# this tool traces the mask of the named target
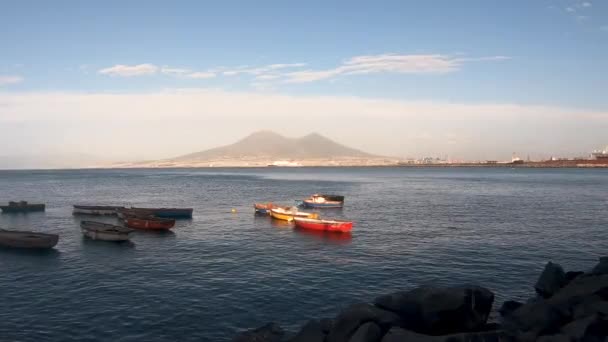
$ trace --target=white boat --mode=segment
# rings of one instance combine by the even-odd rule
[[[0,229],[0,246],[14,248],[41,249],[47,249],[52,248],[58,243],[58,235],[23,231],[12,231]]]
[[[74,205],[73,214],[76,215],[85,215],[108,216],[113,216],[117,214],[117,210],[125,208],[121,206],[98,206],[78,205]]]
[[[90,238],[94,240],[115,241],[126,241],[130,239],[134,232],[134,230],[129,228],[98,222],[92,221],[82,221],[80,225],[82,231],[85,236]]]

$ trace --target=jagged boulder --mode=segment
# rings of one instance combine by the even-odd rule
[[[540,276],[535,285],[535,289],[538,294],[544,298],[548,298],[555,294],[560,288],[566,284],[566,275],[562,267],[558,264],[548,262]]]
[[[443,335],[453,333],[472,331],[481,328],[486,322],[492,307],[495,295],[490,291],[480,286],[462,286],[448,288],[426,287],[420,287],[410,291],[398,292],[388,295],[379,297],[375,300],[375,304],[380,307],[397,313],[403,318],[402,327],[421,333],[436,335]]]
[[[372,322],[367,322],[360,326],[350,339],[349,342],[380,342],[382,335],[382,329],[376,323]]]
[[[596,295],[595,295],[584,298],[579,304],[574,306],[573,313],[573,318],[576,320],[596,314],[604,315],[604,316],[608,317],[608,301],[603,300],[602,298]]]
[[[366,303],[364,304],[355,304],[342,311],[336,318],[326,340],[328,342],[348,342],[359,327],[368,322],[373,322],[378,325],[381,329],[385,330],[392,326],[399,326],[401,323],[401,319],[397,314]]]
[[[330,333],[329,332],[332,328],[334,324],[334,320],[330,318],[324,318],[319,321],[322,331],[326,334]]]
[[[501,316],[505,317],[519,308],[524,304],[520,302],[509,300],[503,303],[501,307],[498,311]]]
[[[524,339],[532,339],[542,335],[552,335],[558,333],[561,327],[572,319],[569,311],[552,305],[545,300],[541,300],[523,305],[504,318],[503,323],[503,327],[510,336],[528,336]]]
[[[592,274],[599,275],[603,275],[608,274],[608,257],[600,257],[599,259],[599,263],[593,268],[592,273]]]
[[[478,332],[454,334],[438,336],[431,336],[417,333],[396,327],[388,331],[381,341],[382,342],[473,342],[487,342],[510,341],[502,331],[494,331]]]
[[[604,339],[608,334],[608,320],[604,319],[596,314],[572,322],[562,327],[561,332],[566,335],[577,341],[604,341]]]
[[[243,332],[237,335],[233,340],[233,342],[281,342],[285,334],[284,330],[277,324],[272,322],[261,327],[251,330]]]
[[[311,320],[305,324],[296,335],[289,341],[292,342],[323,342],[327,334],[323,332],[323,328],[320,322],[316,320]]]

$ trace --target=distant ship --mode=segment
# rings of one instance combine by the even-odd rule
[[[603,150],[597,150],[592,153],[592,154],[595,158],[595,159],[604,161],[608,162],[608,146]]]

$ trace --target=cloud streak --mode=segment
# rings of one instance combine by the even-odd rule
[[[23,82],[24,79],[20,76],[8,75],[0,75],[0,86],[4,86],[8,85],[17,84]]]
[[[159,68],[155,65],[146,63],[142,64],[134,65],[123,65],[121,64],[99,70],[99,74],[107,75],[111,76],[128,77],[151,75],[156,74]]]

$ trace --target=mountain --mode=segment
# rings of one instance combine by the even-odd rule
[[[283,159],[295,159],[299,160],[308,159],[329,159],[352,158],[371,159],[380,157],[355,149],[344,146],[329,139],[317,133],[313,133],[299,138],[288,138],[271,131],[260,131],[250,135],[243,139],[233,144],[204,151],[189,154],[174,158],[171,160],[180,162],[185,161],[201,161],[221,159],[257,158],[270,160]]]

